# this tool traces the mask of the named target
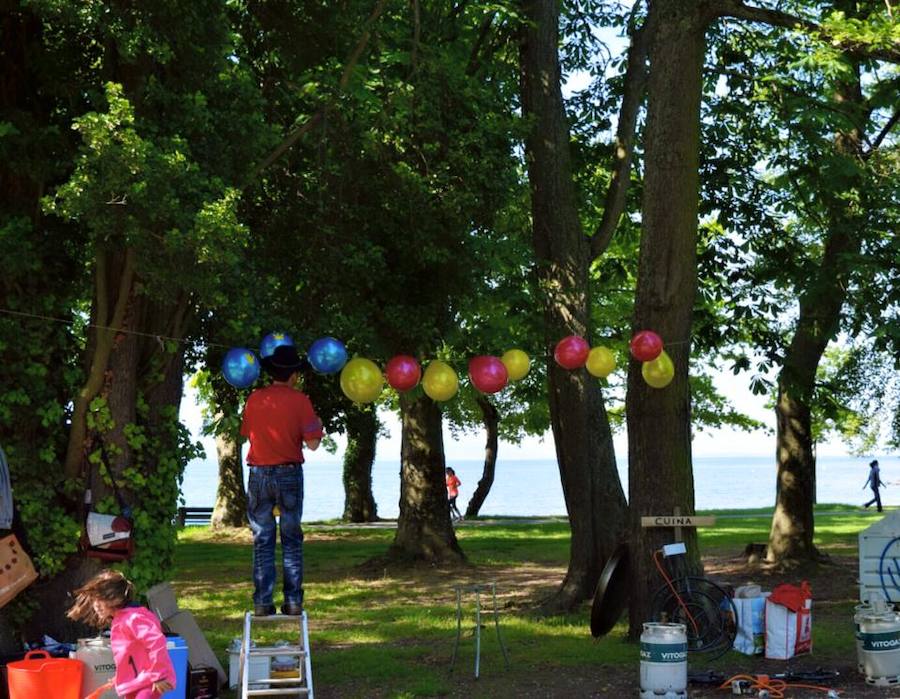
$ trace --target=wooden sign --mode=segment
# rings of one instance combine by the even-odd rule
[[[682,541],[682,527],[710,527],[715,525],[715,516],[680,515],[680,508],[675,507],[672,515],[644,516],[641,517],[641,528],[670,528],[674,529],[675,537],[675,541]]]
[[[715,516],[681,515],[663,515],[661,516],[649,516],[641,517],[641,526],[645,528],[652,527],[666,527],[670,528],[679,527],[709,527],[715,525]]]

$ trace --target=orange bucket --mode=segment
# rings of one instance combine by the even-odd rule
[[[79,699],[83,670],[83,662],[73,659],[53,658],[45,651],[37,650],[27,652],[24,660],[8,663],[7,668],[7,677],[10,699],[35,699],[39,698],[68,699]]]

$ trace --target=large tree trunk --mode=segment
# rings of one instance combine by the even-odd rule
[[[482,476],[469,502],[465,512],[465,517],[476,517],[488,495],[494,481],[498,447],[498,437],[499,415],[497,408],[483,395],[479,394],[477,400],[483,419],[486,435],[485,456]]]
[[[215,439],[219,476],[215,503],[211,519],[212,528],[241,527],[247,525],[247,495],[244,484],[240,442],[237,435],[229,434],[217,434]]]
[[[464,560],[464,555],[457,541],[450,519],[445,480],[445,463],[442,432],[442,417],[440,407],[423,393],[414,399],[402,393],[400,397],[402,425],[400,510],[395,538],[388,552],[388,558],[405,562],[418,561],[433,563],[454,563]]]
[[[650,596],[662,583],[651,561],[652,552],[674,538],[671,529],[641,529],[640,516],[672,514],[677,506],[684,515],[695,511],[691,454],[690,396],[688,378],[693,306],[697,284],[697,217],[698,213],[700,108],[705,24],[700,15],[701,0],[651,0],[648,18],[650,63],[644,161],[645,167],[639,266],[633,325],[634,331],[652,329],[662,336],[675,367],[675,379],[664,389],[652,389],[642,378],[640,362],[630,360],[626,404],[629,451],[630,555],[632,575],[629,636],[635,640],[641,633],[641,624],[650,618]],[[699,567],[696,532],[688,528],[684,533],[691,568]]]
[[[812,406],[817,368],[827,345],[838,334],[851,266],[844,263],[848,255],[859,255],[861,248],[859,232],[866,224],[853,218],[850,207],[839,196],[836,201],[829,202],[829,219],[823,254],[816,275],[799,290],[799,315],[794,336],[787,350],[778,380],[776,455],[777,467],[776,500],[769,540],[767,561],[780,564],[802,560],[815,560],[820,556],[814,544],[815,471],[816,465],[812,432]],[[849,111],[865,113],[857,64],[851,72],[854,78],[840,86],[836,101]],[[839,153],[853,159],[861,157],[863,138],[858,128],[837,135],[835,146]],[[841,194],[855,190],[865,203],[865,177],[857,170],[855,176],[847,176]]]
[[[558,48],[559,3],[555,0],[526,0],[523,5],[529,23],[524,30],[521,54],[523,112],[533,125],[525,143],[532,199],[533,239],[540,287],[545,290],[544,305],[546,355],[548,364],[550,413],[563,491],[571,528],[571,546],[568,572],[559,590],[544,606],[549,611],[573,609],[593,592],[606,559],[620,541],[625,524],[626,504],[616,468],[611,433],[599,384],[583,370],[569,371],[557,366],[552,358],[554,344],[571,333],[590,337],[590,308],[588,274],[591,259],[590,246],[579,221],[569,148],[569,131],[561,93]]]
[[[345,491],[345,504],[342,519],[353,522],[369,522],[378,520],[377,509],[372,490],[372,470],[375,457],[379,423],[374,407],[364,408],[352,407],[347,412],[347,435],[348,441],[343,464],[343,479]]]

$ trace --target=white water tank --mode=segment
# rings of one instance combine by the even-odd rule
[[[859,598],[861,602],[868,602],[874,599],[883,599],[890,603],[896,604],[900,603],[900,509],[889,513],[859,534]]]

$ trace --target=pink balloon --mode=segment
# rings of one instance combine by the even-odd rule
[[[590,347],[586,340],[579,336],[573,335],[564,338],[557,343],[554,353],[554,357],[557,363],[564,368],[572,370],[584,366],[590,351]]]
[[[406,391],[415,387],[418,383],[421,377],[421,369],[417,361],[414,357],[407,355],[397,355],[388,361],[385,370],[385,375],[390,386],[399,391]]]
[[[657,333],[649,330],[642,330],[635,334],[630,342],[630,350],[633,357],[639,361],[646,362],[655,360],[661,353],[663,349],[663,341]]]
[[[506,386],[508,379],[508,372],[505,366],[497,356],[474,356],[469,362],[469,374],[472,384],[481,392],[487,394],[495,393]]]

